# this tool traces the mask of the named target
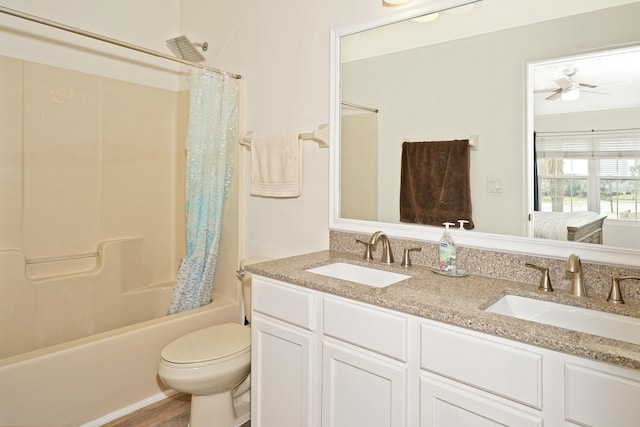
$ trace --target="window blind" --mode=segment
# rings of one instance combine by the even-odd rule
[[[536,153],[538,158],[563,158],[582,159],[587,158],[600,159],[623,158],[640,158],[640,128],[621,131],[560,132],[536,132]]]

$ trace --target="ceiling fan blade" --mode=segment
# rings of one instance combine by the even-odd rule
[[[559,90],[554,91],[554,93],[544,99],[552,101],[559,99],[561,97],[561,93],[562,89],[557,89]]]
[[[582,87],[591,88],[595,88],[599,86],[595,85],[590,85],[592,84],[582,83],[583,82],[579,83],[579,86]]]
[[[610,93],[601,92],[597,91],[594,91],[586,89],[583,89],[580,91],[585,92],[597,94],[606,95],[613,95]]]
[[[550,89],[544,89],[534,90],[534,93],[548,93],[555,92],[562,89],[552,88],[548,88]]]
[[[623,83],[629,83],[632,81],[630,80],[621,80],[617,81],[613,81],[600,83],[596,86],[594,87],[600,87],[605,85],[609,85]]]

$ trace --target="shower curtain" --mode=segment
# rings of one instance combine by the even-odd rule
[[[232,176],[234,155],[237,143],[238,131],[238,87],[235,80],[224,74],[217,74],[194,68],[191,72],[189,117],[187,139],[186,213],[187,253],[181,262],[173,295],[167,313],[172,314],[209,304],[211,297],[218,254],[223,210],[230,186]]]

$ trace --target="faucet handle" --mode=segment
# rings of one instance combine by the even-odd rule
[[[525,263],[526,267],[534,268],[538,270],[542,273],[538,289],[547,292],[552,292],[553,290],[549,274],[549,267],[543,267],[530,263]]]
[[[624,302],[620,288],[619,282],[623,280],[631,279],[640,280],[640,277],[634,276],[619,276],[617,277],[612,277],[611,288],[607,299],[610,303],[617,304],[624,304]]]
[[[358,239],[354,240],[358,243],[360,243],[365,245],[365,251],[363,255],[363,259],[368,260],[373,260],[372,251],[371,252],[372,246],[369,242]]]
[[[411,248],[405,248],[401,264],[401,266],[408,267],[412,265],[410,257],[410,252],[414,251],[419,252],[422,250],[422,247],[415,247]]]

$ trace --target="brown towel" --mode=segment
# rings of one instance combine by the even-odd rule
[[[469,140],[455,140],[453,141],[416,142],[404,142],[402,148],[401,180],[400,199],[400,221],[405,222],[441,226],[443,222],[451,222],[456,223],[457,219],[470,221],[464,228],[473,229],[471,198],[470,193],[470,177]]]

